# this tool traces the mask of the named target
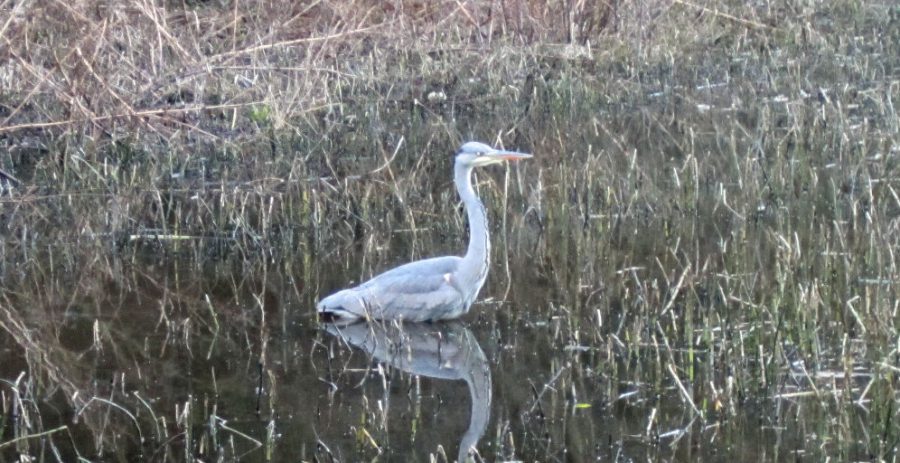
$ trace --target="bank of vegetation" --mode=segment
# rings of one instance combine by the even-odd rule
[[[1,450],[51,456],[55,445],[90,454],[116,444],[105,426],[110,411],[161,447],[170,446],[159,425],[186,433],[183,455],[202,455],[220,432],[234,431],[208,417],[159,409],[137,396],[116,398],[116,372],[139,359],[164,357],[161,346],[127,342],[126,317],[109,313],[111,301],[165,301],[142,322],[171,351],[243,349],[267,367],[267,343],[291,311],[310,311],[320,292],[394,262],[457,250],[466,228],[449,181],[451,152],[464,140],[475,139],[535,153],[535,159],[508,172],[478,177],[500,241],[490,284],[499,299],[514,277],[544,289],[549,303],[495,315],[508,324],[521,319],[554,319],[558,344],[590,352],[572,372],[671,388],[707,421],[740,416],[744,400],[772,400],[787,393],[813,398],[811,419],[823,419],[810,446],[843,459],[892,458],[897,446],[898,293],[900,117],[900,9],[891,2],[579,1],[118,2],[0,2],[0,282]],[[83,424],[40,419],[48,404]],[[94,436],[93,446],[72,444],[82,432]],[[208,425],[191,434],[190,420],[207,419]],[[109,387],[96,384],[97,375],[110,377]],[[132,300],[134,288],[154,288]],[[169,363],[149,367],[161,375]]]

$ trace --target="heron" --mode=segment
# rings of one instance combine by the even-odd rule
[[[358,286],[339,291],[321,300],[317,305],[317,312],[322,320],[347,322],[360,319],[375,320],[402,320],[412,322],[422,322],[455,319],[467,313],[485,282],[489,270],[490,240],[486,210],[472,186],[472,171],[477,167],[530,158],[531,154],[494,148],[484,143],[471,141],[463,144],[455,154],[454,171],[454,183],[466,210],[470,232],[468,247],[464,256],[442,256],[408,263],[376,276]]]

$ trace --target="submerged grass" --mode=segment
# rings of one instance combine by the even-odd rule
[[[359,383],[336,343],[291,334],[312,324],[313,303],[321,294],[412,258],[459,252],[466,225],[449,180],[450,151],[464,139],[479,139],[536,153],[533,160],[503,174],[479,173],[479,188],[494,223],[495,263],[482,304],[469,319],[498,347],[484,347],[494,366],[514,373],[494,377],[498,416],[483,441],[495,459],[712,457],[895,459],[898,434],[898,232],[900,200],[897,190],[900,10],[888,3],[843,1],[771,5],[737,2],[619,2],[596,8],[564,2],[313,3],[130,4],[115,8],[80,0],[63,4],[18,3],[0,31],[5,48],[0,76],[0,205],[0,329],[0,407],[0,460],[25,455],[49,461],[83,458],[149,459],[236,458],[373,458],[390,451],[388,379],[383,403],[369,403],[368,396],[333,397]],[[310,413],[298,439],[280,439],[285,405]],[[294,404],[290,389],[329,388],[320,408]],[[349,413],[353,442],[319,435],[318,428],[340,435]],[[382,373],[407,389],[420,387],[416,379]],[[295,375],[307,369],[316,381],[304,382]]]

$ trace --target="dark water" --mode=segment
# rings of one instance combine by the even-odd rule
[[[470,314],[459,322],[415,325],[319,325],[312,316],[312,307],[297,297],[296,284],[284,275],[238,281],[238,274],[216,270],[197,271],[184,263],[163,268],[134,266],[85,286],[85,278],[69,280],[72,298],[49,310],[50,319],[31,322],[57,333],[41,359],[22,357],[6,338],[3,342],[2,377],[7,410],[2,442],[22,433],[10,418],[12,382],[30,366],[50,377],[67,378],[73,386],[50,390],[25,412],[45,431],[67,424],[68,430],[17,448],[53,461],[57,452],[65,462],[79,456],[101,461],[180,461],[193,458],[253,461],[427,461],[431,458],[452,461],[474,445],[473,457],[489,461],[573,461],[720,460],[727,457],[758,461],[802,457],[808,453],[806,436],[820,408],[806,409],[807,398],[717,396],[707,384],[728,384],[729,367],[704,367],[710,354],[701,347],[673,352],[697,367],[692,381],[680,366],[678,387],[661,346],[636,344],[606,327],[572,326],[572,319],[548,297],[548,284],[522,271],[507,290],[502,278],[494,279]],[[27,376],[17,390],[24,394],[36,389]],[[3,460],[13,461],[18,453],[12,445],[3,450]],[[65,398],[76,390],[74,410]],[[776,376],[790,378],[786,370]]]
[[[561,199],[539,217],[518,203],[503,218],[493,215],[495,244],[490,278],[470,314],[451,324],[328,327],[314,319],[317,298],[410,259],[451,253],[462,247],[464,224],[412,234],[380,223],[351,246],[298,251],[264,260],[240,250],[203,260],[212,243],[126,245],[119,252],[74,254],[70,243],[25,250],[36,255],[28,271],[9,269],[0,309],[4,337],[0,337],[0,459],[15,462],[22,454],[43,461],[72,461],[79,457],[99,461],[454,461],[474,446],[473,458],[489,461],[744,461],[860,459],[893,452],[895,417],[890,326],[874,322],[891,316],[875,308],[894,306],[890,272],[880,274],[862,259],[847,264],[845,255],[878,255],[878,247],[863,234],[831,234],[831,228],[811,225],[831,191],[796,198],[789,208],[769,210],[752,201],[742,203],[740,217],[726,206],[721,187],[699,187],[691,209],[654,205],[623,212],[613,207],[580,210]],[[547,189],[547,193],[579,199],[603,190]],[[860,308],[857,314],[843,310],[846,300]],[[497,194],[497,184],[484,187],[485,196]]]

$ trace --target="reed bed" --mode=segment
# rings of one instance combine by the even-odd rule
[[[478,139],[535,153],[535,158],[509,170],[478,173],[478,187],[493,219],[494,265],[482,302],[468,318],[495,370],[495,421],[481,442],[487,460],[686,459],[732,457],[895,461],[898,429],[898,196],[900,9],[888,2],[608,2],[286,2],[1,2],[0,41],[0,328],[0,460],[145,459],[373,459],[404,455],[392,424],[414,415],[423,440],[440,424],[421,412],[455,392],[427,385],[407,409],[388,398],[423,389],[418,378],[395,372],[358,376],[366,361],[315,329],[312,304],[323,294],[408,259],[460,252],[466,224],[449,179],[452,151],[462,140]],[[439,462],[456,450],[428,449]],[[313,391],[315,407],[295,391]]]

